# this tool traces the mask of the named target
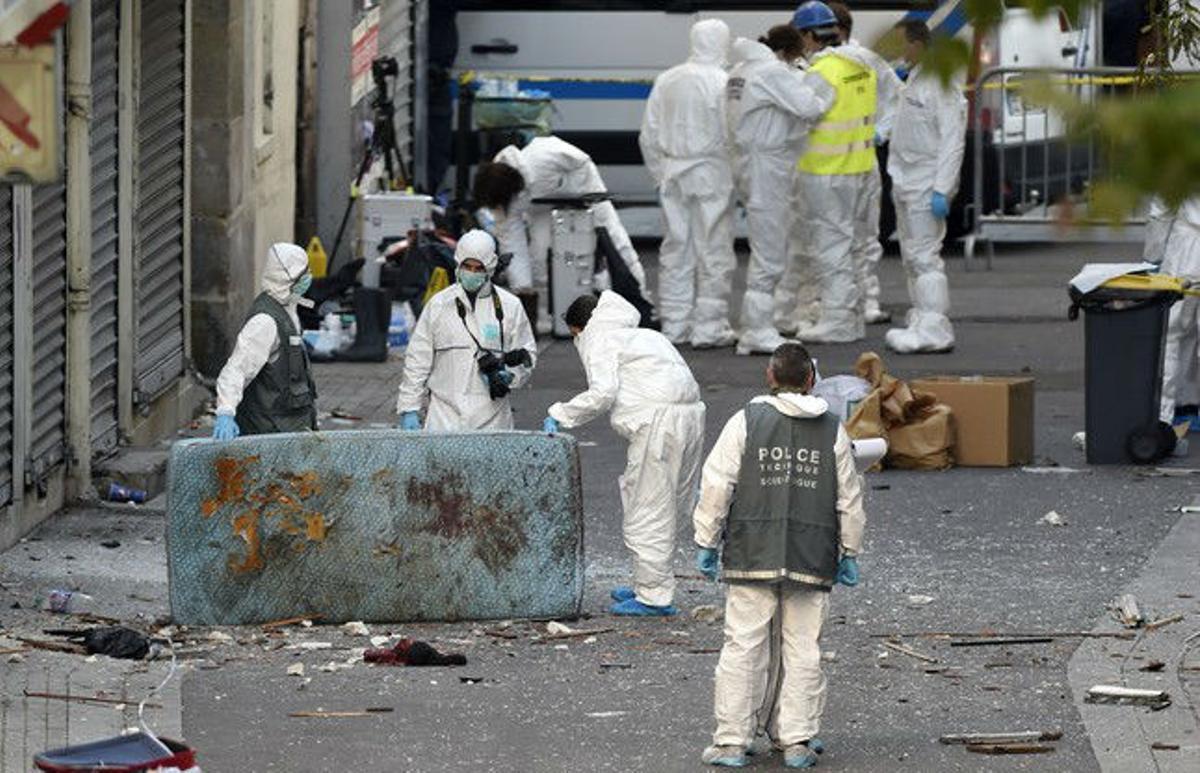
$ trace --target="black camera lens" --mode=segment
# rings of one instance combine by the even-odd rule
[[[526,349],[519,349],[505,353],[504,358],[504,365],[511,367],[515,367],[519,366],[532,367],[532,359],[529,353]]]

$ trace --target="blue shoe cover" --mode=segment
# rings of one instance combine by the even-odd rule
[[[622,602],[628,599],[634,598],[636,594],[633,588],[629,586],[617,586],[610,591],[610,596],[613,601]]]
[[[610,611],[613,615],[646,617],[659,616],[671,616],[677,614],[678,610],[673,605],[661,606],[653,606],[644,604],[635,598],[630,598],[623,601],[615,603],[610,607]]]
[[[816,766],[818,760],[815,751],[811,746],[804,744],[796,744],[787,748],[784,752],[784,764],[786,768],[794,769],[811,768]]]
[[[701,759],[705,764],[720,767],[738,768],[747,766],[749,761],[742,747],[732,746],[709,746],[703,751]]]

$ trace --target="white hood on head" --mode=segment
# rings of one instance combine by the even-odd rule
[[[739,37],[732,43],[730,60],[733,64],[743,61],[755,61],[776,58],[776,54],[767,46],[759,41],[747,38]]]
[[[458,241],[455,252],[456,265],[461,265],[465,260],[472,259],[477,260],[483,264],[489,275],[493,273],[497,265],[498,259],[496,244],[492,236],[485,231],[474,229],[464,234]]]
[[[825,414],[828,410],[828,404],[823,398],[792,392],[782,392],[774,395],[765,395],[754,398],[751,402],[766,402],[771,404],[784,414],[791,417],[798,417],[811,418]]]
[[[585,332],[594,330],[603,329],[637,328],[640,324],[641,316],[635,307],[614,291],[604,291],[585,328]]]
[[[285,304],[291,300],[291,290],[296,281],[308,271],[308,257],[306,251],[298,245],[280,242],[271,245],[268,249],[262,276],[262,289],[278,302]]]
[[[690,62],[722,66],[726,63],[729,51],[730,37],[730,31],[725,22],[718,19],[706,19],[695,23],[690,29]]]

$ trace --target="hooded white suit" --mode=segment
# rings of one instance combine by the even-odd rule
[[[239,332],[234,349],[217,378],[217,415],[234,416],[242,400],[244,389],[259,373],[268,362],[274,362],[279,355],[280,345],[277,325],[269,315],[260,313],[249,318]],[[301,328],[296,310],[298,299],[292,292],[293,285],[308,271],[308,259],[306,251],[297,245],[288,243],[276,243],[269,247],[261,280],[261,290],[283,306],[295,328],[295,335],[301,335]]]
[[[512,429],[514,425],[510,398],[492,399],[477,362],[480,347],[499,356],[522,347],[529,353],[532,365],[507,368],[513,375],[512,389],[520,388],[530,379],[538,354],[533,333],[520,299],[489,281],[479,290],[474,301],[458,282],[436,294],[425,307],[414,329],[405,355],[403,376],[397,402],[397,414],[419,411],[428,400],[425,429],[432,430]],[[459,241],[455,257],[459,264],[468,259],[478,259],[491,275],[498,263],[494,241],[481,231],[471,231]]]
[[[526,186],[497,221],[496,230],[501,252],[511,252],[513,257],[508,269],[509,283],[517,290],[546,284],[546,258],[550,246],[551,228],[550,217],[551,207],[532,203],[532,199],[579,196],[591,193],[605,193],[607,189],[596,166],[584,151],[556,137],[535,137],[524,149],[510,145],[500,150],[493,160],[510,166],[520,172]],[[611,202],[606,201],[592,206],[596,224],[606,229],[616,248],[646,295],[644,271],[636,251]]]
[[[820,118],[823,106],[795,68],[779,59],[765,44],[740,37],[732,46],[734,66],[730,72],[727,90],[727,115],[737,180],[747,214],[751,256],[747,277],[747,289],[742,306],[738,353],[771,352],[784,340],[776,330],[774,320],[774,293],[787,265],[789,232],[794,214],[792,195],[796,163],[802,149],[807,126]]]
[[[1160,420],[1172,422],[1177,401],[1181,394],[1186,399],[1195,395],[1194,377],[1200,364],[1197,360],[1197,339],[1200,334],[1200,297],[1186,296],[1171,307],[1164,356]],[[1200,196],[1186,200],[1174,213],[1164,213],[1158,218],[1162,227],[1162,252],[1161,273],[1200,282]]]
[[[663,332],[674,344],[690,340],[694,346],[722,346],[732,344],[735,337],[727,315],[736,260],[733,249],[733,182],[726,139],[725,104],[726,73],[724,68],[729,42],[729,29],[721,20],[709,19],[695,23],[690,32],[691,52],[688,61],[659,74],[648,99],[638,140],[645,164],[659,188],[666,232],[660,250],[659,299]]]
[[[694,505],[703,451],[705,409],[698,386],[683,358],[661,333],[639,327],[639,312],[618,294],[606,290],[575,342],[587,375],[588,389],[568,402],[552,404],[547,413],[565,429],[580,426],[609,411],[613,429],[629,442],[627,465],[619,483],[624,513],[623,529],[626,546],[635,554],[634,588],[638,601],[654,607],[672,604],[675,581],[671,563],[674,548],[677,517],[686,517]]]

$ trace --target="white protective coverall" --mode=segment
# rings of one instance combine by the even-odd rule
[[[533,199],[554,197],[563,198],[608,191],[596,166],[584,151],[556,137],[536,137],[523,148],[510,145],[500,150],[493,160],[511,166],[521,174],[526,186],[495,223],[501,252],[509,252],[513,255],[507,275],[513,289],[526,289],[547,284],[547,257],[551,239],[551,206],[531,203]],[[616,248],[647,297],[644,269],[612,202],[604,201],[593,206],[595,225],[605,227]]]
[[[829,593],[787,583],[741,582],[728,584],[723,646],[716,671],[715,694],[716,730],[713,743],[719,746],[749,746],[760,730],[767,730],[778,745],[784,748],[816,737],[824,704],[825,679],[821,670],[819,639],[828,611]],[[718,548],[737,484],[744,453],[747,433],[744,410],[730,418],[704,464],[700,500],[693,517],[696,544],[701,547]],[[841,549],[844,555],[857,555],[861,548],[865,523],[860,476],[856,469],[851,442],[844,428],[839,427],[835,448],[837,489],[836,505],[841,531]],[[787,416],[816,417],[829,410],[824,399],[795,393],[756,397],[753,402],[768,402]],[[779,628],[782,636],[774,642],[781,647],[782,680],[775,705],[769,705],[768,680],[772,659],[773,625]]]
[[[277,325],[269,315],[260,313],[248,318],[237,337],[234,349],[218,376],[216,384],[217,398],[216,415],[235,415],[246,387],[268,362],[273,362],[279,356],[280,344]],[[292,296],[292,287],[308,270],[308,257],[304,249],[297,245],[288,243],[275,243],[268,250],[261,280],[261,290],[283,305],[296,330],[296,336],[302,333],[296,309],[299,298]]]
[[[867,201],[862,220],[856,224],[854,259],[860,290],[864,299],[864,317],[868,324],[886,321],[889,317],[880,308],[880,286],[878,278],[878,266],[883,253],[879,230],[882,192],[881,171],[877,169],[866,177]],[[891,135],[893,121],[903,84],[889,63],[876,53],[852,39],[841,48],[853,48],[870,62],[877,75],[877,106],[875,119],[876,133],[880,141],[887,142]]]
[[[820,317],[814,325],[800,328],[795,335],[805,342],[828,343],[857,341],[865,336],[862,299],[854,255],[866,253],[862,244],[870,238],[861,226],[870,216],[870,179],[877,171],[858,174],[815,174],[801,171],[797,173],[799,209],[803,214],[803,228],[794,230],[799,239],[797,271],[802,278],[814,270],[820,294]],[[807,70],[803,81],[812,89],[822,106],[822,115],[833,107],[837,96],[833,87],[818,72]],[[836,55],[874,69],[872,58],[861,48],[838,46],[819,51],[811,59],[812,63],[823,57]]]
[[[626,469],[618,481],[624,513],[623,533],[626,546],[635,556],[634,588],[637,599],[645,605],[662,606],[672,604],[675,582],[672,566],[677,516],[684,520],[694,507],[703,451],[705,409],[697,383],[683,358],[661,333],[639,327],[640,315],[630,303],[614,292],[604,291],[587,325],[575,340],[587,377],[588,389],[567,402],[554,403],[547,411],[564,429],[578,427],[610,410],[612,428],[629,443]]]
[[[1197,360],[1197,340],[1200,335],[1200,297],[1186,296],[1170,308],[1164,356],[1160,420],[1173,423],[1175,408],[1179,399],[1187,400],[1195,394],[1195,375],[1200,364]],[[1165,235],[1160,272],[1165,275],[1188,279],[1195,283],[1200,282],[1200,197],[1193,197],[1182,203],[1170,219]]]
[[[896,352],[947,351],[954,346],[953,328],[947,315],[950,308],[948,282],[940,249],[946,232],[946,221],[933,215],[931,203],[935,191],[951,202],[957,192],[965,146],[966,101],[962,94],[962,82],[955,80],[946,88],[935,74],[926,74],[918,64],[911,72],[900,99],[893,126],[888,164],[897,221],[897,229],[912,307],[907,315],[906,328],[889,329],[885,341]]]
[[[769,353],[785,341],[776,330],[774,319],[774,293],[787,265],[789,232],[793,216],[792,195],[796,163],[802,149],[807,125],[821,118],[821,104],[795,68],[779,59],[765,44],[739,37],[732,46],[734,66],[729,74],[727,90],[727,118],[738,187],[747,212],[750,252],[746,292],[742,306],[737,353]]]
[[[514,425],[510,398],[492,399],[477,362],[480,346],[500,357],[505,352],[522,348],[529,352],[533,365],[507,368],[513,375],[512,390],[529,382],[538,354],[531,326],[520,299],[489,281],[478,292],[474,302],[460,284],[455,283],[433,296],[423,310],[414,328],[404,359],[404,369],[397,402],[397,414],[420,410],[428,399],[425,430],[451,430],[512,429]],[[459,241],[455,256],[457,263],[473,258],[483,263],[490,275],[497,263],[496,247],[489,236],[485,245],[468,237],[480,232],[470,232]],[[497,320],[496,307],[498,299],[503,320]],[[459,316],[459,303],[465,311],[465,318]]]
[[[674,344],[689,341],[697,347],[729,346],[736,340],[728,318],[735,259],[733,247],[733,181],[726,138],[725,95],[727,76],[724,66],[729,46],[729,29],[723,21],[708,19],[693,24],[690,35],[691,52],[688,61],[659,74],[648,99],[638,140],[646,167],[659,188],[666,232],[660,250],[659,299],[663,332]]]

